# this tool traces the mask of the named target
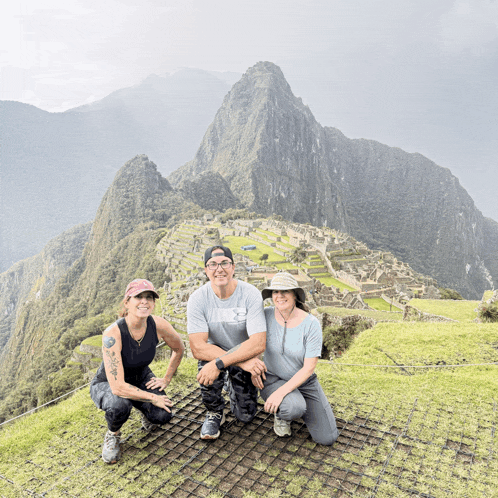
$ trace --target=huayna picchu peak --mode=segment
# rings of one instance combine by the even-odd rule
[[[300,99],[294,96],[280,69],[271,62],[259,62],[247,71],[229,92],[206,133],[194,158],[168,177],[173,186],[208,171],[219,173],[227,182],[231,191],[248,210],[267,215],[278,214],[289,220],[327,226],[345,231],[374,248],[391,251],[422,273],[432,275],[442,284],[457,289],[469,298],[479,296],[498,278],[498,264],[492,242],[497,236],[496,224],[482,215],[466,191],[448,169],[441,167],[420,154],[414,154],[370,140],[346,138],[339,130],[321,126]]]

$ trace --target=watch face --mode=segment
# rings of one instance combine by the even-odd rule
[[[220,370],[224,369],[224,365],[223,361],[219,358],[217,358],[215,363],[216,363],[217,368]]]

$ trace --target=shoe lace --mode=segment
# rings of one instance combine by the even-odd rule
[[[222,420],[222,413],[214,412],[208,412],[207,416],[208,420],[213,421],[216,419]]]
[[[108,447],[112,447],[118,445],[120,441],[120,434],[114,434],[108,431],[105,436],[104,444]]]

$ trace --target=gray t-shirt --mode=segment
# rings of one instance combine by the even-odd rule
[[[284,341],[284,328],[276,321],[274,307],[268,307],[264,309],[266,320],[267,332],[266,349],[264,355],[264,361],[269,373],[271,373],[286,381],[291,379],[297,371],[303,368],[304,358],[315,358],[321,356],[322,342],[322,332],[320,324],[316,317],[310,314],[296,327],[287,328]]]
[[[233,294],[228,298],[223,300],[217,297],[212,288],[210,281],[192,293],[187,304],[187,334],[209,332],[208,343],[216,345],[227,351],[237,345],[247,340],[252,334],[266,331],[266,325],[261,294],[253,285],[237,280],[237,286]]]

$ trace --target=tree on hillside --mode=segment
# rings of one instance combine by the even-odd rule
[[[442,299],[463,300],[463,298],[459,292],[453,289],[441,287],[439,287],[440,294],[440,298]]]
[[[301,263],[305,259],[307,255],[306,250],[304,246],[300,246],[295,248],[292,252],[290,256],[290,260],[295,263]]]
[[[268,260],[269,256],[268,254],[264,253],[264,255],[263,253],[259,259],[260,263],[263,264],[263,262]]]

